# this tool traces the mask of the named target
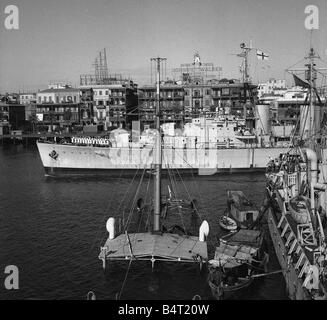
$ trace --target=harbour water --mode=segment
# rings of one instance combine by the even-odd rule
[[[126,178],[94,177],[46,178],[36,147],[19,145],[4,146],[0,148],[0,270],[4,270],[6,265],[16,265],[19,269],[19,290],[6,290],[0,285],[0,299],[85,299],[88,291],[94,291],[98,299],[114,299],[118,296],[122,299],[190,299],[197,294],[203,299],[213,299],[206,281],[206,269],[200,271],[197,266],[155,263],[153,272],[150,262],[133,263],[125,279],[128,263],[111,263],[104,272],[101,262],[98,258],[99,251],[107,236],[105,225],[109,216],[116,216],[116,212],[128,212],[138,181]],[[217,237],[222,234],[218,225],[218,218],[225,211],[227,190],[241,190],[260,207],[264,199],[265,176],[261,173],[248,173],[246,174],[227,174],[208,177],[189,176],[177,181],[178,188],[182,191],[184,184],[193,198],[197,200],[202,217],[208,220],[210,227],[210,233],[208,241],[209,257],[213,257],[214,247]],[[281,273],[261,278],[242,295],[242,299],[287,299],[284,281]],[[270,242],[268,243],[270,256],[269,271],[280,269]],[[146,176],[141,189],[144,193],[148,185]]]

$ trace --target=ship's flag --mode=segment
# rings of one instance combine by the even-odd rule
[[[269,56],[263,52],[259,50],[256,50],[256,54],[258,59],[261,60],[269,60]]]
[[[309,88],[310,85],[308,85],[310,84],[304,81],[300,78],[294,74],[293,73],[294,83],[295,81],[295,86],[297,86],[305,88]]]

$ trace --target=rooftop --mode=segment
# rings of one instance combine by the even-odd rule
[[[51,93],[66,92],[78,92],[81,90],[74,88],[65,88],[63,89],[46,89],[39,92],[40,93]]]

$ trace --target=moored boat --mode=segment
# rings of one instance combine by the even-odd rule
[[[243,228],[250,228],[254,225],[257,220],[259,216],[259,211],[256,207],[254,203],[248,199],[242,191],[233,191],[229,190],[227,193],[228,198],[227,202],[229,214],[237,223],[238,227]]]
[[[195,214],[199,214],[196,205],[196,201],[193,199],[186,203],[175,197],[174,188],[174,182],[168,188],[169,194],[165,202],[162,199],[161,171],[162,167],[162,135],[160,134],[159,117],[159,99],[157,99],[156,120],[156,124],[157,132],[155,136],[155,160],[153,164],[153,172],[150,174],[154,176],[154,190],[152,197],[147,194],[145,200],[140,198],[136,200],[139,196],[140,187],[146,170],[144,168],[133,202],[133,206],[128,217],[122,227],[120,233],[116,234],[116,225],[114,217],[110,217],[107,221],[106,228],[108,232],[108,237],[98,256],[105,269],[107,261],[129,261],[129,266],[127,270],[126,277],[127,277],[132,261],[150,261],[153,269],[155,261],[200,264],[200,266],[207,261],[207,247],[206,238],[209,233],[209,226],[207,221],[203,220],[200,226],[198,236],[196,236],[185,230],[183,218],[182,221],[183,227],[167,221],[167,216],[173,209],[182,217],[183,209],[188,209]],[[160,66],[161,58],[156,58],[157,64],[157,92],[159,98],[160,86]],[[136,211],[139,219],[136,230],[130,230],[130,223]],[[121,297],[121,291],[117,297]]]
[[[225,215],[224,215],[219,218],[219,224],[221,227],[223,229],[227,231],[236,231],[237,229],[237,223],[231,218]]]
[[[246,230],[242,229],[228,237],[228,239],[220,239],[220,245],[216,249],[214,259],[208,261],[209,268],[208,283],[211,289],[213,295],[217,300],[224,299],[234,299],[253,283],[256,275],[263,271],[268,260],[268,255],[264,252],[263,239],[263,232],[256,230]]]
[[[282,269],[289,298],[295,300],[327,300],[327,245],[326,241],[327,229],[327,179],[327,146],[320,137],[320,111],[321,101],[315,84],[317,72],[316,63],[317,56],[311,47],[307,59],[305,73],[307,82],[301,80],[303,86],[307,87],[307,97],[308,105],[301,109],[300,125],[302,133],[301,141],[288,152],[280,155],[277,159],[270,161],[267,167],[267,194],[271,205],[268,210],[268,225],[270,234],[279,263]]]

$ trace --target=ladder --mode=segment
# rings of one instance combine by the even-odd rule
[[[291,260],[292,258],[292,262],[295,267],[296,272],[299,279],[303,277],[309,270],[310,262],[308,258],[305,253],[304,249],[302,248],[302,244],[296,235],[293,231],[285,215],[282,215],[277,225],[277,229],[279,230],[283,243],[285,247],[285,251]],[[299,225],[304,229],[308,226]]]

